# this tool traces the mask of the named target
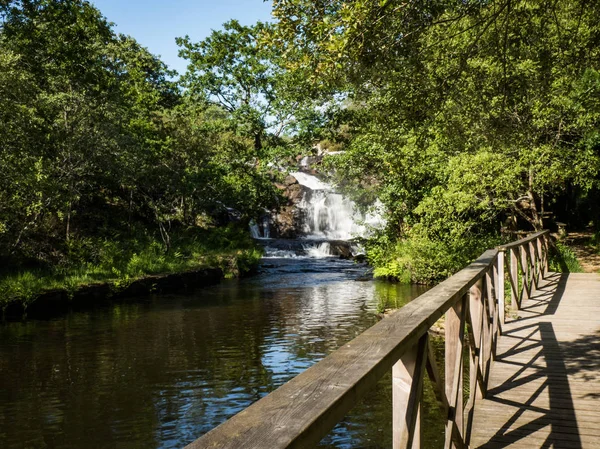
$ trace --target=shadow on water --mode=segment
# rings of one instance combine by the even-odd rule
[[[157,296],[133,303],[121,303],[46,320],[6,323],[0,327],[0,448],[180,448],[278,387],[375,323],[378,302],[382,296],[396,296],[407,302],[422,292],[423,288],[378,282],[357,282],[367,267],[336,259],[300,260],[270,260],[260,275],[246,280],[226,282],[219,286],[199,290],[192,294]],[[390,380],[385,378],[367,399],[331,433],[323,444],[329,447],[388,447],[391,440],[391,399]]]

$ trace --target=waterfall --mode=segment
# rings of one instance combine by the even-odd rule
[[[265,215],[263,219],[263,237],[267,239],[271,238],[270,237],[270,221],[269,216],[267,216]]]
[[[326,242],[324,242],[314,245],[304,245],[304,249],[307,255],[312,258],[323,258],[332,256],[330,243]]]
[[[381,207],[380,203],[375,205],[376,212],[365,215],[361,214],[353,201],[334,191],[333,187],[314,176],[301,172],[290,173],[297,179],[299,183],[307,188],[303,198],[298,205],[302,218],[302,230],[309,239],[348,240],[354,237],[367,235],[370,227],[380,227],[383,223],[381,216],[376,210]]]
[[[302,172],[290,173],[303,188],[298,192],[303,196],[296,204],[298,214],[295,219],[295,229],[304,236],[300,239],[271,239],[270,219],[268,215],[261,216],[258,220],[250,222],[250,228],[253,238],[257,239],[264,245],[264,259],[279,259],[302,258],[320,259],[330,257],[351,257],[364,251],[356,244],[348,241],[355,237],[366,237],[373,228],[379,228],[384,224],[381,213],[382,203],[375,203],[371,213],[362,214],[353,201],[336,192],[333,186],[312,175]]]
[[[251,220],[249,224],[249,228],[253,239],[261,239],[260,230],[257,223],[253,220]]]
[[[254,219],[249,222],[249,229],[253,239],[270,239],[270,220],[268,216],[265,216],[262,220],[261,226],[258,225]],[[262,232],[260,231],[262,226]]]

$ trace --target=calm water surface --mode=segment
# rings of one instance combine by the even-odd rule
[[[0,325],[0,448],[180,448],[262,397],[377,322],[376,312],[379,301],[405,302],[421,293],[421,288],[372,281],[364,282],[355,281],[367,268],[337,259],[265,259],[261,274],[250,279],[230,282],[184,295],[162,295],[131,303],[116,304],[44,321],[38,320]],[[324,439],[320,446],[345,448],[354,447],[375,448],[391,446],[391,400],[390,379],[385,377],[372,394]],[[437,441],[437,426],[431,441]]]

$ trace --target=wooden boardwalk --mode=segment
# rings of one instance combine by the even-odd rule
[[[517,317],[507,316],[497,348],[497,355],[492,367],[487,397],[476,406],[471,447],[488,448],[600,448],[600,274],[567,274],[549,273],[531,299],[524,301]]]

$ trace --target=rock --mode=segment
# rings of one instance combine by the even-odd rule
[[[288,187],[294,184],[298,184],[298,183],[297,179],[293,176],[291,175],[287,175],[283,182],[285,186],[289,186]]]
[[[287,187],[285,193],[284,191],[284,195],[288,200],[288,205],[295,205],[301,201],[304,195],[305,191],[303,187],[297,183],[291,185]]]
[[[301,226],[299,212],[296,206],[303,199],[305,192],[305,188],[299,184],[296,178],[289,174],[281,183],[274,184],[278,189],[283,191],[282,194],[286,199],[286,203],[280,209],[280,210],[271,217],[271,236],[277,238],[293,239],[299,237],[299,230]]]
[[[344,259],[348,259],[352,258],[352,254],[351,247],[349,243],[345,241],[330,241],[330,249],[332,254]]]
[[[275,237],[280,238],[292,239],[297,238],[298,212],[296,208],[292,205],[291,205],[281,207],[280,211],[273,217],[272,230]]]
[[[358,262],[366,262],[366,255],[364,254],[358,254],[354,256],[354,260]]]
[[[297,180],[294,176],[290,175],[287,175],[282,182],[275,182],[274,184],[279,190],[283,190],[290,189],[290,187],[295,186],[299,186],[299,184]]]

